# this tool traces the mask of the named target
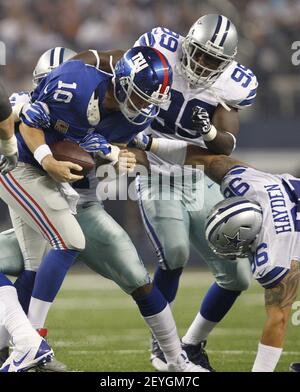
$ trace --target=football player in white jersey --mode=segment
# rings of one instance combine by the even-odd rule
[[[214,181],[221,185],[221,191],[226,199],[220,202],[210,211],[206,220],[205,229],[208,242],[214,253],[224,258],[230,258],[234,265],[237,261],[237,257],[248,257],[242,260],[251,267],[253,276],[265,290],[265,306],[267,318],[265,322],[252,372],[270,372],[274,371],[281,355],[291,307],[296,298],[300,277],[300,179],[287,174],[274,175],[256,170],[244,163],[223,155],[214,155],[199,147],[190,145],[186,148],[183,144],[179,146],[170,141],[174,148],[172,157],[186,155],[185,164],[192,165],[204,165],[206,174]],[[197,316],[183,338],[183,343],[198,344],[201,339],[201,333],[198,328]],[[297,364],[293,364],[292,369],[297,372]]]
[[[235,61],[238,39],[235,26],[226,16],[211,14],[202,17],[195,22],[186,37],[162,27],[158,27],[142,35],[135,44],[154,47],[163,53],[173,68],[173,84],[171,90],[171,100],[168,105],[162,106],[158,116],[144,133],[144,138],[139,139],[137,147],[147,150],[151,149],[152,136],[185,141],[205,147],[211,152],[229,155],[234,150],[239,129],[239,110],[251,106],[255,99],[258,83],[252,71]],[[153,181],[151,187],[151,200],[149,196],[148,177],[140,176],[137,180],[137,187],[140,209],[146,230],[158,256],[159,266],[156,271],[154,281],[170,304],[174,302],[183,268],[188,262],[191,243],[209,266],[216,280],[204,298],[199,314],[198,327],[203,335],[200,344],[184,346],[187,353],[202,366],[212,369],[204,349],[208,335],[229,310],[242,291],[247,289],[251,280],[251,269],[242,259],[240,263],[225,262],[211,251],[205,239],[204,227],[206,214],[217,202],[223,199],[218,186],[199,171],[184,170],[184,192],[181,179],[173,181],[173,185],[164,187],[158,182]],[[89,51],[79,54],[78,58],[95,66],[109,67],[109,56],[113,57],[113,64],[122,56],[122,51],[108,52]],[[153,172],[162,174],[162,183],[170,184],[170,173],[174,172],[174,168],[162,154],[159,158],[152,149],[147,154]],[[151,361],[156,370],[166,371],[166,362],[157,342],[153,339]],[[197,105],[197,110],[192,112]],[[193,123],[191,118],[194,113]]]
[[[206,147],[211,152],[229,155],[234,150],[239,127],[239,111],[252,104],[256,96],[257,82],[255,75],[247,68],[236,61],[238,37],[235,27],[227,17],[220,15],[206,15],[197,20],[185,38],[165,28],[158,27],[142,35],[136,45],[148,45],[158,49],[165,55],[173,68],[173,80],[170,105],[161,108],[159,115],[152,123],[145,133],[150,135],[150,143],[146,140],[145,147],[149,149],[152,136],[178,140],[184,140],[195,145]],[[188,263],[191,243],[211,269],[216,281],[211,287],[203,300],[198,319],[198,328],[202,333],[201,341],[196,345],[184,345],[185,349],[190,357],[196,358],[202,365],[210,368],[204,349],[205,341],[210,332],[229,310],[242,290],[248,289],[251,278],[251,272],[248,264],[242,260],[238,263],[225,262],[210,250],[205,240],[204,225],[207,213],[222,197],[217,185],[201,173],[189,180],[193,174],[192,169],[185,169],[184,173],[186,184],[183,191],[180,181],[174,181],[174,194],[182,194],[181,200],[167,200],[164,188],[155,183],[151,187],[152,195],[159,196],[150,200],[147,196],[149,190],[147,177],[140,177],[137,182],[141,214],[147,231],[158,256],[159,264],[154,280],[169,302],[174,302],[183,267]],[[147,155],[151,165],[152,172],[160,172],[164,176],[169,176],[170,171],[174,170],[167,159],[149,151]],[[153,366],[159,370],[165,369],[163,355],[154,339],[151,358]]]

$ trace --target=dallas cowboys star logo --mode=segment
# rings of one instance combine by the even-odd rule
[[[232,245],[237,249],[239,248],[240,244],[244,242],[244,241],[240,239],[240,231],[239,231],[232,237],[231,237],[225,234],[223,234],[226,239],[228,242],[228,244]]]

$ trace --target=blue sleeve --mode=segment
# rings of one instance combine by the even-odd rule
[[[139,38],[136,42],[134,46],[146,46],[153,47],[155,44],[155,38],[153,33],[151,32],[147,32],[145,33],[139,37]]]

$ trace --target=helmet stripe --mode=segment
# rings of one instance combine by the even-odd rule
[[[54,63],[53,65],[54,67],[58,67],[60,64],[59,60],[60,60],[61,47],[56,47],[54,50]]]
[[[153,49],[155,50],[159,57],[161,61],[163,66],[164,78],[160,92],[160,93],[164,93],[168,85],[169,80],[168,73],[168,66],[165,58],[162,53],[158,50],[154,48]]]
[[[247,204],[251,201],[245,200],[242,201],[239,201],[235,202],[224,208],[220,208],[218,211],[218,213],[223,213],[228,210],[236,206],[240,206],[240,205],[248,203]],[[213,215],[211,219],[207,222],[207,226],[209,226],[211,222],[215,219],[215,215]]]
[[[227,23],[226,30],[224,34],[220,43],[220,46],[223,46],[224,43],[228,34],[228,33],[230,26],[231,23],[229,19],[228,18]]]
[[[60,54],[59,57],[59,64],[62,64],[64,59],[64,56],[65,48],[61,48]]]
[[[256,207],[250,206],[252,207],[247,207],[239,209],[236,209],[232,212],[228,211],[225,216],[224,216],[215,223],[211,223],[212,227],[208,227],[207,225],[206,232],[208,235],[208,237],[209,241],[214,231],[226,220],[233,216],[240,214],[241,212],[250,211],[254,211],[259,213],[262,214],[261,210],[254,208]]]
[[[216,39],[220,29],[222,22],[222,17],[220,14],[218,17],[218,20],[216,28],[212,38],[211,41],[212,42],[214,43]]]
[[[54,63],[54,54],[55,48],[53,48],[52,50],[51,48],[50,57],[50,67],[53,67]]]

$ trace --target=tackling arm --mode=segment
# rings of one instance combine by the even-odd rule
[[[224,177],[231,168],[235,166],[242,166],[247,167],[248,165],[244,163],[233,158],[229,157],[225,155],[217,155],[212,153],[206,149],[196,146],[192,145],[188,145],[186,154],[185,165],[203,165],[206,174],[214,181],[220,185]]]
[[[272,288],[265,290],[265,304],[267,319],[264,325],[261,340],[258,351],[252,371],[258,372],[267,371],[274,371],[281,354],[290,313],[291,307],[297,295],[300,277],[300,264],[296,261],[292,261],[290,270],[288,273],[279,284]]]
[[[211,141],[205,141],[207,148],[213,153],[229,155],[235,150],[236,138],[239,132],[239,115],[237,109],[233,108],[229,111],[224,108],[223,106],[219,105],[215,112],[213,117],[212,122],[217,131],[216,137]]]
[[[225,155],[218,155],[198,146],[192,145],[184,141],[173,140],[162,138],[148,138],[148,142],[143,149],[147,151],[150,151],[161,158],[166,159],[175,164],[180,165],[189,165],[193,166],[200,165],[204,166],[205,173],[214,181],[220,184],[227,173],[233,166],[239,166],[248,167],[249,165]]]
[[[75,60],[79,60],[85,63],[86,64],[92,65],[99,69],[100,69],[105,72],[111,73],[112,71],[110,65],[110,58],[112,55],[113,59],[113,66],[115,65],[117,61],[121,58],[125,51],[119,50],[103,51],[105,52],[94,50],[87,50],[89,51],[85,51],[78,54],[71,59]]]

